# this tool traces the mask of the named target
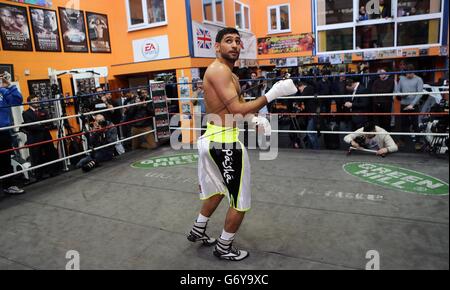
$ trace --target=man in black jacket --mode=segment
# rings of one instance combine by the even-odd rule
[[[358,82],[356,82],[352,79],[346,79],[346,88],[348,93],[353,94],[352,100],[347,101],[344,105],[344,107],[350,110],[351,113],[356,113],[352,117],[352,130],[358,129],[364,126],[365,123],[369,120],[368,116],[357,115],[357,113],[370,113],[372,108],[371,107],[371,101],[370,97],[359,97],[355,95],[368,94],[368,90],[362,85]]]
[[[394,79],[385,74],[387,70],[381,69],[377,71],[380,73],[379,78],[373,83],[372,88],[372,94],[386,94],[394,92],[395,86]],[[381,96],[379,97],[374,97],[373,102],[373,112],[378,113],[391,113],[393,104],[393,96]],[[391,127],[391,116],[374,116],[374,123],[378,126],[385,129],[385,130],[390,131]]]
[[[318,105],[316,99],[303,99],[304,109],[303,113],[316,113]],[[301,96],[314,96],[315,91],[313,86],[305,82],[300,82],[298,86]],[[320,143],[319,138],[316,133],[308,133],[307,136],[309,148],[316,150],[320,149]],[[317,116],[307,116],[307,131],[316,131],[318,123]]]
[[[58,155],[53,143],[47,143],[42,145],[36,146],[29,148],[32,167],[39,165],[58,159]],[[50,123],[46,123],[44,124],[40,124],[28,126],[21,129],[27,134],[27,140],[26,145],[29,145],[41,142],[52,140],[52,137],[50,133]],[[39,97],[35,96],[29,96],[27,102],[31,103],[28,110],[23,112],[22,115],[24,123],[32,123],[42,121],[48,119],[48,113],[46,110],[40,109],[40,104],[35,102],[39,102]],[[40,168],[35,170],[35,177],[38,181],[43,178],[44,172],[48,172],[52,176],[57,174],[58,170],[58,164],[53,164],[45,168]]]
[[[152,130],[153,119],[148,117],[154,117],[154,111],[152,103],[148,103],[135,106],[129,107],[126,113],[126,120],[131,121],[140,119],[147,118],[130,124],[131,126],[131,132],[132,136],[147,132]],[[157,146],[153,133],[149,133],[142,138],[146,140],[143,143],[141,138],[136,138],[132,139],[132,149],[135,150],[139,148],[150,149],[155,149]],[[143,91],[138,91],[138,95],[132,103],[137,103],[144,102],[148,100],[148,95],[146,90],[141,90]]]
[[[333,83],[332,94],[335,95],[347,95],[348,93],[346,87],[346,76],[344,72],[339,73],[339,79]],[[343,131],[348,132],[353,131],[352,124],[352,117],[350,116],[341,115],[336,118],[339,126],[339,131]],[[350,101],[353,99],[350,97],[343,97],[341,98],[336,98],[336,109],[337,113],[350,113],[350,109],[344,106],[345,103]],[[344,135],[340,138],[343,144],[344,142]]]

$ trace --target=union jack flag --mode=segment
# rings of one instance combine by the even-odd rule
[[[210,49],[212,46],[212,39],[210,31],[206,30],[208,29],[197,28],[197,43],[199,48],[206,49]]]

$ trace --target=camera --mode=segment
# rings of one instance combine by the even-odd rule
[[[101,120],[103,121],[99,121],[98,124],[99,126],[103,128],[107,127],[107,121],[105,120]]]
[[[354,139],[354,143],[355,141],[359,146],[364,147],[366,144],[366,140],[365,136],[358,136]]]

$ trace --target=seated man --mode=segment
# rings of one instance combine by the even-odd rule
[[[89,144],[90,148],[94,149],[103,145],[109,144],[118,141],[117,127],[109,127],[113,124],[107,121],[106,121],[103,115],[99,114],[95,116],[95,120],[93,124],[93,132],[88,135]],[[95,168],[102,162],[109,161],[113,159],[115,147],[113,145],[103,148],[99,150],[95,150],[87,156],[79,161],[76,168],[81,168],[84,172],[88,172]]]
[[[361,148],[378,151],[376,155],[383,156],[389,153],[393,153],[398,151],[398,147],[397,145],[387,131],[371,122],[368,122],[364,127],[359,129],[355,132],[344,137],[344,141],[350,145],[355,148]],[[384,134],[360,134],[363,133],[369,133],[367,132],[386,133]]]

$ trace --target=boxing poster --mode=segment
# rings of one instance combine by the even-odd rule
[[[30,31],[28,21],[27,10],[23,7],[11,5],[0,3],[0,23],[1,39],[4,50],[29,51],[33,51],[30,35]]]
[[[65,52],[88,52],[88,51],[85,22],[84,17],[83,11],[73,9],[58,7],[59,11],[63,44]]]
[[[32,25],[33,35],[35,46],[36,51],[61,52],[60,37],[56,11],[39,8],[34,8],[30,7],[31,21]]]
[[[91,52],[96,53],[111,53],[111,49],[109,29],[107,15],[88,12],[86,12],[87,23],[88,27],[88,32]]]

